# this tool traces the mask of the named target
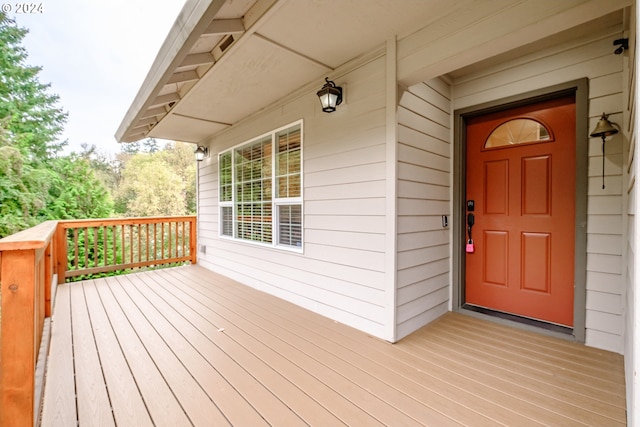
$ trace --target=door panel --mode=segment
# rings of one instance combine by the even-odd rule
[[[466,200],[476,200],[475,221],[472,231],[475,247],[474,253],[466,253],[465,303],[567,326],[573,326],[575,218],[575,99],[571,96],[472,118],[467,121]],[[497,128],[498,138],[489,138]]]

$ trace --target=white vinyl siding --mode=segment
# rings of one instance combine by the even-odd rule
[[[449,229],[442,227],[442,215],[450,216],[451,148],[450,87],[441,78],[413,86],[403,93],[398,110],[398,213],[397,267],[398,271],[397,286],[397,340],[405,336],[448,311],[450,288],[450,244]]]
[[[625,309],[625,317],[624,346],[627,401],[627,424],[631,426],[638,425],[640,417],[640,394],[637,373],[640,368],[638,349],[640,330],[637,325],[640,318],[640,308],[635,270],[639,254],[637,248],[637,237],[638,229],[636,212],[638,205],[636,180],[638,176],[638,159],[637,127],[638,123],[637,106],[638,94],[637,77],[637,45],[636,40],[637,8],[635,4],[630,9],[630,30],[625,35],[629,40],[628,58],[625,65],[623,93],[625,102],[623,132],[625,139],[623,154],[623,192],[624,196],[623,224],[624,238],[622,244],[625,249],[626,261],[623,265],[624,286],[621,282],[620,287],[624,289],[623,294],[623,302]]]
[[[300,123],[282,130],[273,132],[255,140],[219,154],[218,171],[219,177],[220,235],[242,240],[272,245],[297,248],[302,248],[302,204],[301,181],[302,146],[302,128]]]
[[[335,79],[336,83],[346,87],[347,97],[333,114],[322,113],[314,87],[274,109],[266,110],[229,129],[215,138],[203,142],[210,148],[212,156],[199,164],[200,193],[199,243],[205,245],[207,253],[198,253],[198,263],[207,268],[311,310],[379,337],[389,339],[385,334],[385,304],[394,297],[385,292],[385,185],[385,58],[381,53]],[[279,204],[277,224],[281,224],[279,239],[295,241],[300,230],[295,225],[298,217],[303,218],[304,247],[300,250],[274,250],[270,247],[220,236],[221,209],[225,202],[219,200],[218,155],[273,129],[301,119],[305,122],[300,194],[305,200],[300,209],[285,201]],[[289,167],[274,175],[295,183],[297,172]]]
[[[589,131],[594,128],[602,113],[611,114],[610,120],[623,126],[623,55],[612,55],[612,40],[622,37],[622,27],[617,25],[599,33],[594,33],[578,42],[557,46],[456,78],[453,84],[454,110],[468,107],[585,77],[589,77]],[[605,189],[602,189],[602,159],[601,140],[596,138],[576,142],[579,150],[587,149],[589,158],[588,173],[587,280],[586,344],[617,352],[623,352],[623,327],[622,276],[623,272],[622,237],[623,202],[622,143],[624,137],[620,134],[607,139],[605,162]]]

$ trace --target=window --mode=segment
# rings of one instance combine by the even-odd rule
[[[302,127],[300,122],[292,126],[279,130],[220,154],[219,159],[219,184],[220,234],[227,237],[276,246],[302,248],[302,176],[301,172],[302,158]]]
[[[518,144],[537,142],[546,142],[551,140],[550,132],[547,128],[536,120],[524,118],[508,120],[501,124],[490,134],[485,143],[485,148],[491,148],[508,146]]]

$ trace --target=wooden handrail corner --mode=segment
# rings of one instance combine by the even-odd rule
[[[37,357],[43,339],[45,318],[52,315],[56,286],[65,282],[65,278],[129,269],[187,262],[196,263],[196,216],[180,216],[176,217],[166,217],[83,220],[66,221],[48,221],[0,240],[0,284],[2,295],[0,302],[0,426],[33,426],[37,421],[38,411],[35,406],[35,381]]]

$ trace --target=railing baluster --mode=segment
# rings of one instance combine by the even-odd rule
[[[94,267],[98,267],[99,258],[98,255],[98,229],[97,227],[93,227],[94,233],[94,254],[93,252],[94,260]]]
[[[103,247],[104,255],[103,257],[104,261],[103,266],[106,266],[108,262],[108,252],[109,254],[108,247],[108,237],[107,226],[103,224],[102,228],[103,232]]]
[[[83,227],[84,233],[84,256],[85,260],[84,264],[84,268],[88,268],[89,263],[88,260],[88,254],[89,250],[88,245],[88,227]]]
[[[141,257],[142,255],[142,227],[141,225],[137,225],[137,233],[138,241],[137,248],[138,258],[138,262],[142,261]]]
[[[165,224],[163,221],[161,224],[161,255],[160,259],[163,260],[165,259],[164,252],[165,254],[165,232],[164,228]]]
[[[75,269],[78,269],[79,260],[78,247],[78,229],[73,229],[74,241],[74,265]]]
[[[182,242],[182,254],[180,255],[184,256],[186,254],[185,245],[186,244],[185,233],[186,222],[184,221],[183,220],[181,224],[182,228],[181,240]]]
[[[153,259],[156,260],[157,260],[157,223],[154,222],[153,225],[154,234],[153,241]]]
[[[146,244],[145,249],[146,261],[149,261],[149,246],[150,242],[149,237],[149,223],[146,223],[145,226],[145,230]]]
[[[172,256],[172,222],[168,222],[169,233],[168,238],[169,236],[168,249],[168,258],[171,258]]]
[[[125,239],[125,226],[123,223],[121,226],[121,242],[122,258],[122,262],[126,264]]]

